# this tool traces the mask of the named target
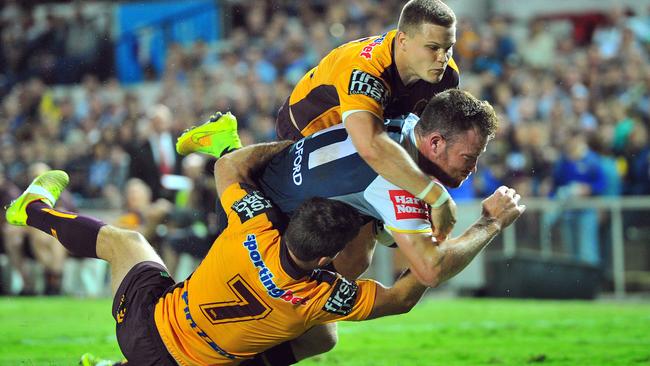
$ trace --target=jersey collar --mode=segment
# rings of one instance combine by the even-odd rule
[[[280,244],[280,262],[283,269],[289,276],[296,280],[298,280],[304,277],[309,275],[312,271],[303,269],[299,267],[291,257],[285,240],[286,239],[282,238]]]

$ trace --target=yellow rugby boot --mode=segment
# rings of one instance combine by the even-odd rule
[[[26,208],[28,204],[37,200],[41,200],[53,207],[61,194],[69,182],[69,178],[66,172],[59,170],[52,170],[44,173],[35,178],[25,191],[6,208],[6,219],[10,224],[20,226],[26,226],[27,217]]]
[[[191,153],[198,152],[210,155],[218,158],[227,152],[236,149],[241,148],[242,146],[237,130],[237,118],[229,112],[225,114],[218,112],[211,116],[209,120],[200,126],[193,127],[187,130],[177,139],[176,150],[180,155],[187,155]]]

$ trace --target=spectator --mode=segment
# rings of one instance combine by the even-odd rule
[[[535,20],[530,23],[529,33],[527,39],[519,45],[520,53],[523,60],[526,64],[534,68],[543,69],[547,69],[551,67],[555,59],[556,47],[556,41],[555,39],[546,27],[546,22],[542,20]]]
[[[552,178],[553,184],[552,197],[562,204],[567,204],[580,197],[588,197],[602,195],[606,187],[606,175],[601,165],[601,158],[594,152],[589,149],[585,134],[578,130],[574,130],[565,142],[565,148],[561,157],[554,165]],[[578,208],[576,209],[567,209],[560,217],[560,228],[563,244],[568,252],[577,260],[597,266],[601,261],[598,236],[598,213],[596,209],[586,208]]]
[[[180,173],[180,169],[179,165],[180,161],[175,150],[175,138],[171,132],[172,116],[169,108],[163,105],[156,105],[150,109],[147,118],[146,123],[148,123],[148,135],[146,141],[133,153],[130,169],[130,176],[138,178],[145,182],[151,188],[153,200],[164,197],[165,198],[171,198],[171,193],[162,186],[161,180],[164,175]]]

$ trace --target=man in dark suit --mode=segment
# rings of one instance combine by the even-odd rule
[[[131,158],[130,175],[132,177],[140,178],[151,188],[153,201],[159,198],[172,198],[172,193],[164,188],[161,183],[161,178],[167,174],[178,174],[180,171],[180,159],[175,150],[175,142],[171,132],[171,127],[172,117],[169,108],[163,105],[159,104],[152,107],[149,111],[147,117],[149,121],[151,132],[145,142],[137,148]]]

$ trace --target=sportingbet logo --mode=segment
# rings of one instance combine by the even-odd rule
[[[259,279],[260,281],[267,291],[267,293],[270,297],[288,302],[294,305],[303,305],[307,303],[307,298],[302,298],[294,295],[291,290],[284,290],[277,286],[273,280],[274,275],[265,263],[258,249],[258,245],[255,234],[248,234],[246,241],[243,242],[243,246],[247,248],[249,252],[249,256],[252,263],[255,267],[259,269]]]
[[[361,53],[359,55],[369,60],[372,59],[372,50],[383,42],[387,34],[388,33],[385,33],[375,40],[363,48]]]
[[[396,219],[398,220],[407,219],[429,219],[428,209],[426,203],[416,198],[406,190],[389,190],[389,195],[394,207]]]
[[[295,156],[293,162],[292,175],[294,184],[298,186],[302,184],[301,165],[302,162],[304,149],[303,148],[304,143],[304,139],[298,141],[295,145],[295,149],[294,154]]]

